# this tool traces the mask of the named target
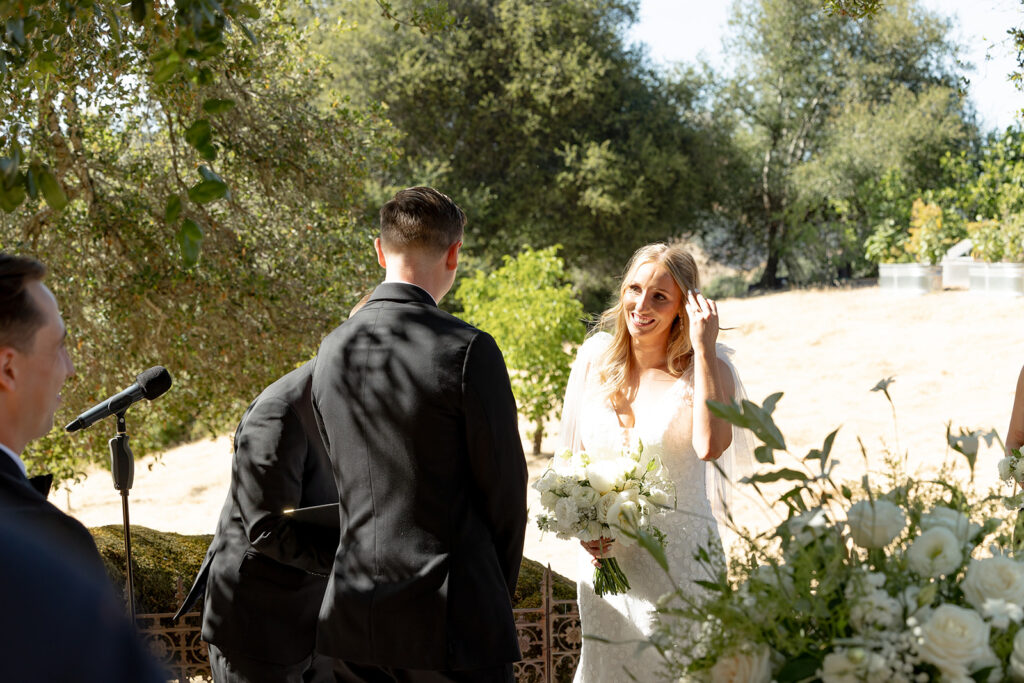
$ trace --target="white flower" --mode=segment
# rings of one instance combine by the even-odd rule
[[[627,530],[632,530],[639,524],[640,512],[639,506],[636,502],[621,498],[608,509],[606,523],[614,530],[624,529]],[[622,536],[616,535],[616,539],[624,546],[630,546],[635,540],[622,533]]]
[[[996,599],[1024,607],[1024,565],[1007,557],[997,556],[978,560],[972,560],[961,584],[967,602],[979,610],[987,600]]]
[[[553,511],[558,501],[562,499],[552,490],[547,490],[542,492],[541,493],[541,503],[544,508]]]
[[[922,627],[919,654],[922,660],[932,664],[942,673],[942,681],[970,683],[970,673],[986,666],[998,664],[989,644],[990,627],[975,611],[953,605],[945,604],[937,608],[931,617]]]
[[[590,463],[586,468],[586,477],[591,487],[602,495],[616,488],[621,488],[626,479],[637,467],[637,463],[628,458],[615,458]]]
[[[792,535],[800,545],[807,545],[823,535],[828,526],[828,519],[822,509],[816,509],[791,518],[786,523]]]
[[[1024,681],[1024,629],[1018,631],[1013,641],[1013,648],[1009,660],[1008,672],[1013,680],[1018,681]]]
[[[1009,481],[1013,475],[1013,459],[1009,457],[1005,457],[999,461],[998,466],[999,478],[1004,481]]]
[[[578,511],[576,505],[571,498],[566,497],[558,500],[554,508],[558,528],[563,531],[568,532],[572,531],[574,526],[579,521]]]
[[[1016,481],[1021,482],[1024,478],[1024,458],[1014,458],[1013,469],[1014,474]]]
[[[937,577],[951,573],[961,564],[963,557],[959,540],[948,528],[937,526],[922,533],[910,546],[906,553],[908,564],[911,570],[922,576]]]
[[[588,541],[595,541],[600,539],[604,534],[604,527],[602,523],[596,520],[592,520],[587,523],[586,531],[580,533],[581,540]]]
[[[1001,599],[996,599],[990,598],[985,600],[979,610],[983,617],[989,620],[991,625],[1001,630],[1006,630],[1009,626],[1009,622],[1019,623],[1024,617],[1024,608],[1017,604]]]
[[[600,497],[596,490],[588,486],[577,484],[571,490],[571,498],[579,509],[593,507],[598,501]]]
[[[875,589],[854,601],[851,607],[850,616],[850,623],[859,633],[870,629],[887,630],[898,625],[901,619],[903,610],[899,601],[889,595],[883,590]]]
[[[646,497],[651,504],[658,506],[667,506],[670,500],[668,492],[660,488],[656,487],[649,491]]]
[[[860,683],[867,680],[880,680],[878,674],[887,669],[885,659],[876,653],[863,651],[860,647],[846,651],[838,650],[827,655],[822,662],[822,668],[817,673],[824,683]]]
[[[955,534],[961,543],[966,543],[982,528],[979,524],[971,523],[968,516],[963,513],[944,506],[937,506],[929,513],[922,516],[921,523],[922,529],[926,530],[938,527],[945,527]]]
[[[617,492],[611,491],[601,496],[596,506],[597,518],[601,523],[604,523],[608,516],[608,512],[612,505],[618,502],[620,497]]]
[[[885,500],[863,500],[852,505],[848,513],[848,522],[852,539],[859,546],[865,548],[882,548],[889,544],[906,526],[906,516],[898,506]]]
[[[770,659],[770,650],[763,646],[756,649],[749,647],[736,650],[719,658],[709,671],[711,680],[717,683],[769,683],[772,679],[772,675]]]

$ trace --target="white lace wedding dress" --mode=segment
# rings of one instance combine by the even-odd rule
[[[692,373],[684,373],[670,389],[670,400],[665,400],[655,412],[636,415],[634,428],[622,428],[612,407],[597,391],[596,373],[591,371],[591,364],[606,346],[611,336],[601,333],[589,339],[579,351],[567,392],[564,413],[573,415],[569,425],[563,419],[563,440],[568,447],[583,447],[592,458],[615,457],[641,440],[646,450],[662,459],[665,474],[676,486],[676,509],[662,513],[655,523],[667,536],[666,553],[671,575],[686,594],[699,597],[701,589],[692,580],[712,578],[693,556],[700,546],[720,547],[720,540],[708,488],[715,489],[713,467],[696,456],[692,443]],[[578,563],[578,599],[584,636],[581,657],[574,679],[576,683],[620,682],[634,679],[641,682],[656,681],[663,659],[653,647],[639,647],[652,632],[652,612],[659,597],[673,590],[671,581],[646,550],[638,546],[626,547],[617,544],[614,554],[632,586],[626,594],[598,596],[593,591],[593,568],[590,555],[580,547]],[[611,643],[590,639],[591,634]]]

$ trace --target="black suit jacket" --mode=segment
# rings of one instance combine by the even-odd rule
[[[15,463],[6,453],[0,452],[0,519],[34,537],[44,546],[66,557],[71,564],[79,567],[98,580],[111,584],[91,533],[80,522],[66,514],[47,501],[45,496],[34,488]]]
[[[132,623],[126,616],[123,602],[117,598],[107,577],[97,578],[88,566],[83,567],[61,547],[31,531],[18,520],[12,522],[0,518],[0,548],[4,549],[0,569],[0,631],[4,656],[0,658],[0,681],[47,683],[164,683],[169,677],[147,652]]]
[[[317,650],[353,662],[413,669],[448,670],[484,668],[520,659],[511,605],[522,556],[526,519],[526,464],[518,431],[516,407],[502,355],[491,336],[438,309],[428,293],[412,284],[384,283],[377,288],[365,306],[322,341],[313,372],[313,402],[340,492],[341,538],[320,617]]]
[[[178,615],[188,609],[205,589],[202,638],[225,651],[277,664],[295,664],[308,657],[314,648],[317,617],[337,543],[337,530],[310,526],[294,521],[282,514],[283,510],[338,502],[338,497],[325,448],[321,442],[310,404],[311,363],[306,364],[274,382],[250,405],[236,430],[231,484],[214,537],[194,585]]]

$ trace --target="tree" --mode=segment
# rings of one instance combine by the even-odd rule
[[[367,2],[345,5],[346,31],[324,31],[321,49],[335,63],[338,87],[356,102],[380,100],[386,104],[389,119],[402,134],[401,158],[391,174],[393,184],[430,183],[453,195],[468,211],[467,251],[487,267],[525,242],[538,248],[561,243],[569,266],[598,274],[588,282],[587,291],[603,288],[639,245],[693,231],[710,206],[701,130],[708,122],[687,115],[700,95],[695,78],[666,79],[646,63],[643,53],[624,44],[623,31],[635,17],[635,0],[556,0],[539,4],[512,0],[454,0],[449,4],[457,28],[423,37],[392,31]],[[328,15],[322,25],[333,28],[339,21]]]
[[[493,335],[505,358],[519,410],[535,427],[533,434],[533,453],[539,454],[545,422],[552,413],[560,408],[568,379],[573,349],[582,342],[585,331],[582,306],[566,283],[563,261],[557,256],[558,246],[535,251],[526,247],[515,257],[505,255],[502,267],[490,273],[478,269],[472,277],[464,278],[455,295],[463,307],[462,318]]]
[[[171,391],[149,407],[132,410],[128,420],[137,454],[200,431],[219,432],[233,425],[244,407],[267,383],[314,354],[319,340],[378,277],[370,243],[373,229],[353,212],[371,175],[392,159],[391,130],[374,109],[352,109],[339,98],[320,107],[308,97],[324,79],[318,61],[301,50],[305,37],[284,18],[278,3],[263,6],[263,18],[251,24],[258,46],[244,50],[225,49],[214,68],[218,76],[207,84],[166,83],[155,86],[116,74],[125,65],[120,50],[99,50],[88,33],[70,35],[96,60],[88,69],[37,83],[34,92],[4,94],[18,106],[18,117],[46,125],[25,132],[24,149],[57,161],[53,171],[69,202],[61,212],[30,196],[12,213],[0,215],[0,247],[35,255],[50,266],[49,283],[64,308],[78,374],[64,391],[65,418],[124,387],[141,368],[163,363],[175,378]],[[70,476],[81,458],[103,452],[106,434],[97,426],[79,436],[52,435],[26,454],[31,467],[56,466],[60,475]],[[73,54],[76,41],[63,47]]]
[[[728,44],[740,67],[723,94],[736,118],[736,147],[746,160],[746,187],[752,191],[724,198],[733,221],[733,240],[758,240],[766,262],[760,284],[776,287],[782,265],[796,275],[809,260],[819,275],[832,276],[862,258],[862,242],[876,223],[870,200],[875,179],[895,171],[908,188],[907,211],[915,193],[943,183],[939,160],[945,151],[965,148],[974,135],[970,113],[959,94],[953,65],[956,49],[947,39],[949,24],[907,0],[892,3],[870,20],[856,22],[823,13],[817,0],[745,0],[736,4],[731,25],[735,33]]]

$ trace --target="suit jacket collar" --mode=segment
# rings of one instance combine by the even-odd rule
[[[433,306],[437,305],[432,296],[424,289],[418,285],[401,282],[384,282],[377,286],[367,303],[378,301],[391,301],[403,303],[421,303]]]
[[[32,496],[37,497],[41,497],[40,492],[33,486],[14,461],[5,454],[0,454],[0,481],[6,480],[11,485],[30,491]]]

